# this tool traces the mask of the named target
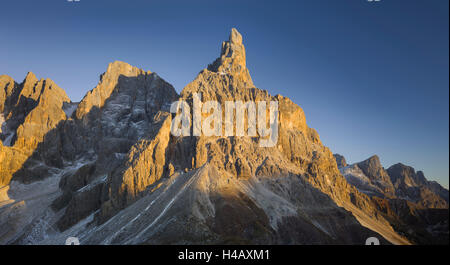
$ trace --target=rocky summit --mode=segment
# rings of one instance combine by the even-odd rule
[[[80,102],[71,102],[63,90],[49,79],[38,79],[30,72],[20,85],[8,76],[0,76],[0,244],[63,244],[68,237],[77,237],[81,244],[364,244],[368,237],[378,237],[382,244],[427,244],[448,238],[448,191],[436,183],[427,181],[422,173],[402,165],[395,165],[385,171],[376,155],[358,164],[347,165],[344,157],[332,154],[331,150],[323,145],[317,132],[308,126],[303,110],[288,98],[255,87],[247,67],[243,36],[233,28],[228,39],[222,43],[219,57],[206,67],[178,95],[172,85],[153,72],[142,70],[123,62],[112,62],[101,76],[98,85],[87,93]],[[249,136],[174,136],[170,129],[177,114],[171,112],[171,103],[178,101],[193,102],[196,95],[201,95],[202,102],[217,101],[223,109],[227,101],[258,102],[277,101],[278,139],[274,146],[261,147],[258,142],[266,137],[259,132]],[[202,111],[200,124],[208,120],[210,116]]]

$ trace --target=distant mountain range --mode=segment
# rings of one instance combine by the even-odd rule
[[[400,163],[383,170],[377,155],[354,165],[347,165],[344,156],[335,155],[323,145],[317,132],[307,125],[303,110],[290,99],[255,87],[246,66],[246,55],[241,34],[233,28],[228,39],[222,43],[220,56],[204,70],[178,94],[172,86],[155,73],[139,69],[123,62],[112,62],[101,76],[98,85],[86,94],[80,103],[70,101],[63,89],[49,79],[39,79],[30,71],[20,85],[7,75],[0,76],[0,244],[63,244],[68,237],[77,237],[81,244],[350,244],[363,245],[368,237],[378,237],[382,244],[448,244],[448,191],[435,182],[427,181],[422,173]],[[170,131],[175,114],[170,112],[171,104],[179,99],[192,104],[195,94],[201,94],[202,101],[216,101],[223,105],[228,101],[257,102],[278,102],[278,136],[276,146],[262,148],[258,142],[265,137],[258,132],[255,136],[174,136]],[[202,113],[202,122],[209,116]]]
[[[448,213],[449,191],[436,182],[426,180],[422,171],[417,171],[413,168],[400,163],[393,165],[386,170],[381,165],[379,158],[375,155],[361,162],[350,165],[347,165],[343,156],[335,154],[341,172],[350,184],[354,186],[361,192],[371,197],[376,204],[381,213],[399,233],[409,238],[414,242],[426,244],[448,244]]]

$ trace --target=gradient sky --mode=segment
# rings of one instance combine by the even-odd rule
[[[219,55],[221,41],[227,39],[231,28],[236,27],[243,36],[247,52],[247,64],[256,87],[268,90],[272,95],[279,94],[289,97],[304,109],[308,124],[319,132],[322,140],[333,152],[343,154],[350,163],[361,161],[374,154],[379,156],[384,167],[400,162],[424,171],[428,179],[437,180],[448,188],[449,171],[449,0],[383,0],[371,3],[366,0],[241,1],[199,1],[191,0],[169,1],[82,0],[75,4],[66,0],[36,1],[2,1],[0,20],[0,74],[8,74],[20,83],[30,70],[40,77],[51,78],[64,89],[73,101],[78,101],[97,84],[100,74],[105,71],[109,62],[121,60],[144,69],[156,72],[174,86],[178,92]]]

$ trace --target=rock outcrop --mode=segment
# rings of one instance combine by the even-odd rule
[[[346,161],[345,157],[339,154],[333,154],[334,157],[336,161],[338,168],[346,167],[348,165]]]
[[[208,70],[214,72],[218,73],[222,75],[230,74],[234,77],[231,81],[234,83],[230,87],[238,88],[236,87],[246,87],[250,88],[254,86],[248,70],[246,66],[246,55],[245,48],[243,44],[243,40],[241,34],[234,28],[230,32],[229,40],[223,42],[221,50],[220,57],[216,59],[213,63],[208,66]]]
[[[368,159],[361,162],[357,163],[358,166],[369,179],[371,182],[371,184],[379,188],[384,196],[391,197],[395,195],[395,190],[389,176],[381,164],[378,156],[374,155]]]
[[[26,161],[34,152],[50,131],[57,127],[59,123],[67,118],[63,108],[63,104],[71,101],[63,90],[50,79],[42,79],[38,80],[34,74],[29,72],[22,83],[18,86],[11,77],[3,76],[0,79],[0,85],[5,87],[0,89],[6,92],[3,96],[1,103],[3,122],[1,126],[2,130],[0,138],[2,139],[0,155],[2,158],[0,161],[0,185],[7,185],[14,174],[23,168]]]
[[[110,216],[138,199],[141,193],[145,188],[161,178],[167,169],[165,163],[165,154],[170,135],[170,116],[168,112],[170,104],[178,98],[174,88],[155,73],[148,71],[141,70],[126,63],[117,61],[110,64],[106,72],[102,74],[99,84],[82,99],[73,115],[73,119],[67,123],[65,127],[73,128],[74,134],[67,137],[66,133],[62,133],[67,139],[63,142],[70,143],[70,148],[61,147],[61,150],[68,150],[67,154],[63,153],[62,157],[69,157],[72,152],[81,154],[86,153],[91,154],[88,159],[82,155],[77,157],[83,162],[87,160],[95,161],[93,165],[95,169],[83,183],[91,188],[78,192],[82,187],[66,187],[65,192],[60,199],[59,208],[68,206],[59,227],[64,229],[74,224],[85,217],[101,208],[102,220]],[[84,198],[95,199],[95,206],[87,208],[82,202]],[[77,175],[71,178],[86,178],[86,175]]]
[[[4,119],[3,115],[6,113],[4,112],[8,113],[8,110],[17,97],[18,88],[18,84],[10,77],[6,75],[0,75],[0,113],[1,113],[3,118],[2,122],[4,122]]]

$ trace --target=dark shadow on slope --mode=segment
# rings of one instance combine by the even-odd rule
[[[223,186],[217,190],[211,191],[197,188],[197,183],[204,183],[209,181],[197,179],[167,210],[163,201],[156,201],[154,205],[160,205],[149,209],[164,208],[165,212],[153,212],[152,216],[158,216],[158,219],[148,219],[147,215],[138,217],[154,225],[152,230],[145,230],[141,236],[144,244],[209,244],[242,245],[255,244],[259,245],[274,244],[355,244],[364,245],[367,238],[373,236],[378,237],[383,245],[391,244],[378,234],[360,225],[351,213],[339,207],[327,196],[303,180],[301,176],[281,176],[276,179],[271,179],[274,183],[290,179],[298,182],[293,188],[293,196],[307,190],[319,197],[329,208],[317,208],[317,214],[308,217],[308,213],[300,211],[296,214],[283,216],[279,216],[278,228],[274,229],[271,224],[271,218],[267,214],[267,206],[265,211],[247,194],[232,186]],[[137,219],[134,227],[128,226],[126,231],[139,231],[143,221]],[[244,179],[240,180],[234,180],[244,185],[249,180]],[[327,234],[326,230],[334,232],[338,236]],[[210,214],[210,207],[214,208],[214,214]],[[289,202],[295,204],[295,200],[288,199]],[[124,237],[132,237],[132,233]],[[208,177],[216,178],[220,175]]]
[[[415,204],[404,199],[384,199],[374,197],[373,200],[380,212],[398,233],[408,238],[412,243],[422,245],[449,245],[449,213],[448,209],[420,208]]]
[[[30,98],[28,98],[22,95],[19,100],[17,104],[12,109],[8,111],[13,118],[14,116],[14,119],[8,119],[5,123],[6,127],[6,131],[15,132],[21,124],[23,124],[24,121],[26,116],[37,106],[38,102]],[[14,135],[10,142],[10,146],[14,145],[15,142],[18,134],[14,133]],[[0,139],[1,137],[2,141],[6,139],[5,135],[1,134],[0,135]]]
[[[30,183],[42,180],[51,176],[61,178],[59,186],[63,194],[52,203],[52,208],[56,211],[64,210],[62,218],[57,222],[57,226],[62,230],[66,229],[99,209],[102,203],[108,199],[108,186],[111,181],[110,174],[125,161],[126,155],[132,146],[138,142],[136,135],[122,135],[123,137],[117,137],[102,124],[103,112],[107,106],[121,95],[121,90],[127,89],[132,90],[124,109],[118,109],[118,120],[121,122],[125,121],[127,126],[133,126],[141,121],[152,125],[153,118],[166,102],[178,96],[172,86],[174,94],[169,91],[158,91],[163,95],[147,95],[147,92],[157,88],[143,87],[126,87],[126,84],[138,84],[137,80],[151,77],[140,75],[134,78],[121,75],[111,95],[105,102],[102,108],[94,107],[81,119],[75,119],[75,111],[70,119],[61,121],[55,128],[46,133],[43,140],[24,163],[20,169],[14,173],[11,181],[16,181],[20,183]],[[153,96],[151,104],[144,104],[145,113],[133,114],[133,105],[139,96],[135,92],[139,89],[145,89],[145,96]]]

